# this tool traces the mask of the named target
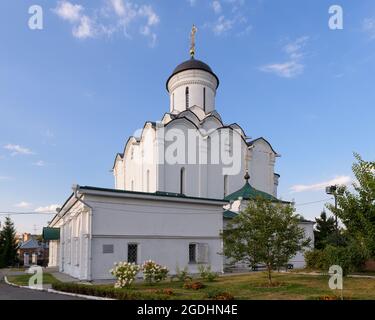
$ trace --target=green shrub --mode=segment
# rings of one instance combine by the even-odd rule
[[[110,270],[110,273],[116,277],[117,278],[117,282],[115,284],[115,288],[119,288],[128,287],[132,284],[135,279],[136,276],[140,270],[140,266],[137,265],[133,263],[125,262],[114,263],[114,268]]]
[[[212,289],[208,291],[206,295],[208,299],[215,300],[234,300],[234,296],[230,293],[219,289]]]
[[[332,265],[339,265],[343,270],[343,274],[346,275],[351,272],[359,270],[362,266],[367,257],[366,252],[360,245],[354,242],[350,242],[347,247],[336,247],[331,245],[327,246],[324,250],[326,264],[325,267],[326,271]]]
[[[186,266],[185,268],[181,270],[179,267],[180,266],[176,266],[176,274],[172,276],[171,277],[171,281],[173,281],[175,279],[180,282],[184,282],[192,279],[188,274],[188,269]]]
[[[184,289],[189,289],[198,290],[203,288],[206,286],[203,283],[199,282],[186,281],[183,286]]]
[[[324,272],[328,272],[330,266],[335,265],[339,265],[343,270],[344,275],[357,270],[361,268],[368,255],[366,254],[366,250],[360,245],[353,241],[347,244],[347,246],[338,246],[328,245],[322,250],[318,250],[316,249],[305,253],[305,259],[307,268],[318,269]]]
[[[135,291],[127,290],[116,288],[103,286],[87,285],[72,283],[54,283],[51,287],[55,290],[78,294],[96,296],[98,297],[109,298],[120,300],[164,300],[169,299],[168,293],[158,293]]]
[[[315,269],[322,270],[326,267],[325,255],[323,251],[323,250],[314,249],[316,250],[306,251],[304,255],[307,269]]]
[[[198,268],[200,275],[201,278],[209,282],[211,282],[215,280],[218,276],[217,273],[211,271],[211,266],[209,265],[207,266],[203,265],[199,265]]]
[[[156,283],[166,279],[167,276],[169,271],[167,267],[166,266],[162,266],[151,260],[146,260],[141,267],[145,281],[150,284]]]

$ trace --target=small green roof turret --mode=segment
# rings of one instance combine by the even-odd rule
[[[240,189],[228,195],[223,199],[228,201],[233,200],[235,200],[233,201],[240,199],[245,200],[249,200],[254,199],[259,197],[265,199],[273,201],[280,201],[275,197],[265,192],[256,189],[251,186],[249,182],[250,177],[248,172],[247,170],[244,178],[246,181],[244,186]]]

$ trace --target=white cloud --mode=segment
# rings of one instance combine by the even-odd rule
[[[34,162],[33,165],[36,166],[42,167],[46,165],[46,163],[42,160],[41,160]]]
[[[14,205],[15,207],[20,208],[29,208],[32,204],[30,203],[25,201],[21,201],[21,202]]]
[[[61,18],[70,22],[76,22],[80,20],[82,16],[83,7],[81,5],[73,4],[67,1],[59,1],[56,8],[52,10]]]
[[[327,181],[319,182],[314,184],[306,185],[295,185],[290,188],[291,192],[294,193],[309,191],[315,191],[324,190],[327,186],[334,185],[346,185],[350,184],[352,180],[350,176],[337,176],[332,179]]]
[[[252,31],[253,27],[250,25],[248,25],[245,29],[237,33],[237,36],[240,37],[244,36],[248,34]]]
[[[150,5],[144,5],[142,6],[141,6],[138,12],[139,12],[139,15],[147,18],[147,25],[149,26],[153,26],[157,25],[160,21],[160,20],[159,16],[158,16]]]
[[[216,0],[211,3],[212,8],[216,14],[217,14],[221,13],[222,9],[221,3],[218,1]]]
[[[297,76],[303,73],[304,67],[305,66],[295,61],[287,61],[289,62],[271,64],[263,66],[260,69],[261,71],[266,72],[273,73],[281,77],[288,78],[292,78]]]
[[[309,38],[308,36],[304,36],[299,38],[294,41],[289,43],[284,46],[284,52],[285,52],[289,55],[290,59],[292,59],[294,60],[302,58],[304,54],[302,50],[308,42]]]
[[[81,39],[89,38],[94,37],[95,33],[95,32],[92,20],[87,16],[82,16],[82,17],[79,24],[73,28],[72,32],[74,37]]]
[[[197,1],[198,0],[187,0],[192,8],[193,7],[196,5]]]
[[[126,13],[124,4],[122,0],[112,0],[110,1],[116,14],[119,16],[124,16],[125,14]]]
[[[6,176],[0,176],[0,180],[10,180],[13,178]]]
[[[33,154],[35,153],[31,150],[27,148],[23,147],[19,145],[13,144],[8,144],[4,146],[4,149],[11,151],[11,155],[13,156],[21,154],[24,155],[28,155]]]
[[[53,11],[61,18],[68,21],[72,24],[72,33],[74,37],[81,39],[91,38],[103,36],[111,36],[118,31],[122,31],[127,38],[132,39],[128,31],[131,24],[139,24],[140,34],[149,37],[151,46],[155,46],[157,36],[153,28],[159,24],[160,18],[154,10],[152,6],[147,4],[142,5],[126,0],[106,0],[105,5],[99,8],[93,10],[92,15],[83,14],[85,8],[80,5],[75,5],[65,0],[58,2],[57,6]]]
[[[287,54],[288,60],[284,62],[278,63],[273,63],[262,66],[259,69],[264,72],[272,73],[278,76],[286,78],[293,78],[298,76],[303,73],[305,67],[302,60],[305,54],[303,50],[309,39],[308,35],[298,38],[294,41],[287,44],[283,47],[283,51]]]
[[[371,39],[375,39],[375,18],[366,18],[365,20],[364,18],[362,25],[363,31],[369,34],[370,38]]]
[[[52,10],[55,13],[61,18],[70,22],[73,26],[72,32],[73,36],[80,39],[91,38],[95,36],[95,32],[94,23],[89,16],[83,14],[84,7],[80,5],[73,4],[68,1],[62,0],[64,1],[59,1],[56,8]]]
[[[227,34],[231,35],[232,34],[236,36],[242,36],[246,35],[250,32],[252,28],[248,21],[246,12],[248,8],[245,5],[245,0],[211,0],[209,6],[216,16],[215,20],[204,23],[204,27],[210,28],[216,36],[227,35]]]
[[[153,47],[156,45],[157,35],[151,31],[150,27],[147,25],[140,28],[140,33],[145,36],[149,36],[150,38],[150,46]]]
[[[34,210],[34,212],[41,213],[54,213],[56,212],[56,208],[57,208],[60,206],[56,204],[51,204],[53,205],[43,206],[39,207]]]
[[[220,35],[227,32],[228,31],[233,28],[233,20],[227,19],[222,15],[218,19],[215,23],[213,27],[213,30],[216,35]]]
[[[157,36],[156,33],[151,31],[151,28],[159,24],[160,20],[159,16],[158,16],[150,5],[144,5],[142,6],[141,6],[138,12],[140,16],[147,18],[147,23],[141,27],[141,34],[150,38],[150,46],[153,47],[156,45]]]

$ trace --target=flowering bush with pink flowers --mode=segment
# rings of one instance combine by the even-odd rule
[[[110,270],[110,273],[116,277],[117,278],[117,282],[115,284],[115,288],[119,288],[128,287],[132,284],[136,276],[140,270],[140,266],[133,263],[124,262],[114,263],[114,268]]]
[[[167,267],[166,266],[162,266],[151,260],[147,260],[142,264],[141,269],[143,271],[143,275],[146,282],[150,284],[164,280],[167,276],[169,271]]]

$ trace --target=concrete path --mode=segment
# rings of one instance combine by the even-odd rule
[[[81,298],[64,295],[41,291],[14,287],[6,284],[2,281],[0,281],[0,300],[85,300]]]
[[[53,272],[49,272],[51,274],[58,280],[65,283],[70,282],[68,283],[75,282],[79,282],[80,280],[76,278],[74,278],[64,273],[59,272],[55,271]],[[47,270],[44,272],[48,272],[49,271]]]
[[[86,299],[76,297],[59,294],[36,290],[30,290],[32,289],[14,287],[6,284],[3,279],[4,275],[0,269],[0,300],[84,300]]]

